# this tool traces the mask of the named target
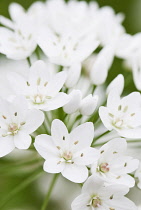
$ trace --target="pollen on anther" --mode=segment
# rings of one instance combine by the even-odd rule
[[[30,84],[27,80],[26,84],[27,82],[27,86],[30,86]]]
[[[65,140],[65,136],[63,136],[63,140]]]
[[[115,116],[111,113],[109,113],[109,116],[113,118]]]
[[[60,146],[57,146],[57,149],[60,150],[61,149]]]
[[[76,145],[77,145],[79,141],[77,141],[73,143],[75,144]]]
[[[3,119],[7,119],[6,116],[2,115]]]
[[[41,78],[38,78],[37,80],[37,84],[39,87],[41,80]]]
[[[118,111],[119,111],[123,108],[122,107],[120,104],[118,107]]]
[[[125,163],[124,166],[125,168],[127,165],[127,163]]]
[[[128,110],[128,106],[125,106],[123,110],[123,112],[126,112]]]
[[[17,112],[15,112],[14,115],[17,116]]]
[[[46,87],[48,83],[49,82],[45,82],[44,85]]]
[[[85,154],[81,153],[81,157],[85,156],[83,155]]]
[[[109,197],[111,198],[109,199],[113,199],[113,195]]]

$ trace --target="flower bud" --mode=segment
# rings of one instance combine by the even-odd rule
[[[66,87],[70,88],[74,86],[78,81],[80,76],[81,70],[81,63],[76,63],[74,64],[70,67],[64,69],[68,70],[68,76],[65,84],[66,86]]]
[[[92,94],[89,95],[82,100],[80,106],[80,113],[83,115],[89,115],[93,114],[94,110],[95,111],[97,104],[98,100],[98,96],[92,96]]]
[[[71,114],[75,112],[79,109],[80,103],[82,98],[82,94],[80,90],[74,90],[70,93],[69,97],[70,95],[70,100],[63,108],[64,112],[68,113],[66,114]]]

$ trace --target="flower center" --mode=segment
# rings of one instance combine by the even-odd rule
[[[10,123],[8,126],[8,132],[9,132],[13,135],[14,135],[18,132],[19,128],[17,124],[15,123]]]
[[[44,103],[45,97],[42,96],[44,95],[38,94],[34,96],[34,103],[36,104],[40,104]]]
[[[113,125],[118,128],[122,128],[124,126],[124,122],[123,119],[117,118],[114,122],[113,120]]]
[[[69,150],[69,152],[64,152],[63,154],[63,158],[67,161],[71,160],[72,158],[72,154]]]
[[[99,207],[102,203],[99,197],[94,197],[92,200],[92,205],[94,208]]]
[[[31,100],[33,104],[39,104],[37,105],[41,104],[44,104],[46,100],[53,98],[50,96],[46,96],[41,94],[37,94],[33,96],[26,96],[26,98]]]
[[[102,163],[99,167],[99,171],[103,172],[104,173],[110,172],[108,171],[110,170],[109,167],[108,163]]]
[[[96,208],[101,206],[102,204],[102,203],[101,199],[97,196],[92,196],[92,200],[91,198],[90,203],[87,204],[87,207],[92,207]]]

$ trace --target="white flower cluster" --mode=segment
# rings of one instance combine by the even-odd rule
[[[141,164],[138,159],[129,155],[127,149],[127,143],[140,141],[141,137],[141,97],[140,92],[134,92],[124,95],[124,77],[120,73],[110,84],[106,82],[108,76],[108,72],[113,62],[115,56],[123,59],[128,62],[133,71],[133,78],[137,89],[141,91],[141,52],[140,48],[141,42],[141,35],[140,33],[133,36],[126,34],[124,27],[122,26],[123,14],[116,14],[111,7],[100,7],[94,2],[88,4],[83,1],[79,2],[74,0],[67,3],[62,0],[48,0],[46,3],[36,2],[26,11],[19,4],[13,3],[9,6],[10,20],[0,15],[0,22],[3,26],[0,27],[0,53],[4,54],[8,59],[17,60],[27,60],[30,65],[24,76],[20,71],[16,71],[16,66],[5,75],[5,82],[10,89],[10,93],[5,92],[5,86],[0,91],[0,158],[13,151],[15,147],[19,149],[27,149],[34,145],[34,147],[37,151],[45,160],[43,167],[44,171],[55,174],[60,173],[69,180],[75,183],[84,183],[82,187],[82,193],[72,203],[72,210],[135,210],[139,208],[130,200],[126,196],[130,189],[135,186],[135,182],[138,178],[138,187],[141,188]],[[99,140],[103,137],[104,142]]]

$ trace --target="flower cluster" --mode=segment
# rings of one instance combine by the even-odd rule
[[[16,148],[21,150],[28,149],[37,153],[44,158],[43,170],[48,173],[57,174],[61,173],[65,178],[75,183],[81,183],[82,189],[81,195],[74,199],[71,206],[72,210],[136,210],[138,207],[127,197],[127,193],[135,186],[137,180],[138,187],[141,188],[141,164],[137,158],[128,153],[128,146],[132,143],[140,142],[141,136],[141,95],[137,90],[141,90],[141,72],[140,51],[141,33],[132,36],[126,33],[122,23],[124,16],[121,14],[116,14],[111,7],[106,6],[101,8],[94,2],[87,4],[86,2],[70,1],[67,3],[63,0],[48,0],[46,3],[36,2],[26,11],[19,4],[13,3],[9,6],[10,20],[0,15],[0,22],[2,26],[0,28],[0,53],[6,55],[7,59],[12,59],[15,64],[14,68],[8,67],[11,70],[5,73],[5,83],[11,92],[7,92],[4,86],[0,91],[0,158],[12,152]],[[137,91],[131,92],[125,92],[124,78],[123,74],[119,74],[109,82],[108,79],[108,72],[114,61],[115,56],[125,61],[133,71],[133,78]],[[27,61],[29,68],[24,62],[25,74],[21,71],[17,71],[16,62],[22,60]]]

